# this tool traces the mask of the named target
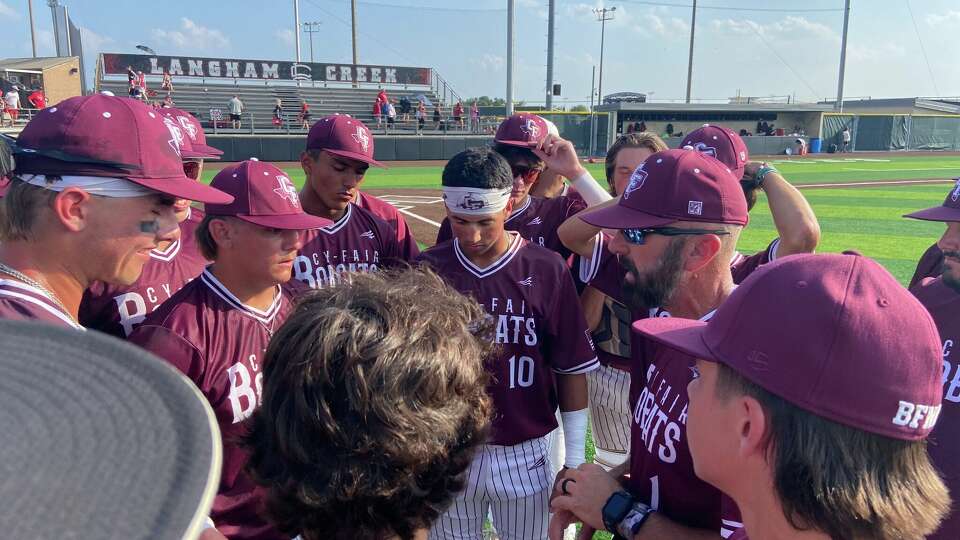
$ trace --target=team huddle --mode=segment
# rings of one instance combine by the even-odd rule
[[[492,148],[470,148],[449,159],[440,179],[446,214],[434,245],[421,253],[400,211],[359,188],[374,160],[374,137],[362,122],[345,114],[322,118],[311,127],[300,162],[307,181],[299,191],[283,170],[254,158],[222,167],[208,186],[200,182],[205,161],[219,158],[196,119],[180,109],[154,109],[132,99],[95,95],[68,99],[40,112],[7,147],[13,160],[0,171],[0,317],[111,334],[151,352],[194,382],[216,415],[224,453],[219,488],[201,538],[318,540],[330,538],[483,539],[488,521],[502,540],[588,538],[601,529],[625,539],[772,538],[957,538],[960,513],[951,510],[950,492],[960,484],[955,403],[960,401],[960,370],[950,357],[960,326],[960,180],[939,205],[904,217],[947,223],[945,234],[924,256],[909,291],[876,262],[856,252],[814,255],[821,229],[810,205],[776,168],[750,159],[746,145],[734,131],[712,124],[693,130],[674,151],[653,133],[623,134],[606,152],[606,186],[600,186],[553,124],[529,112],[513,115],[499,125]],[[761,190],[778,233],[760,253],[742,254],[736,244]],[[588,425],[596,448],[592,464],[585,456]]]

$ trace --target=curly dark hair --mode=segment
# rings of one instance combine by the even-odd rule
[[[251,453],[247,468],[254,479],[266,488],[265,513],[281,532],[310,539],[412,539],[418,530],[428,529],[465,486],[465,474],[478,446],[486,441],[492,404],[486,392],[487,375],[482,362],[491,349],[491,324],[481,306],[452,289],[430,270],[408,269],[400,271],[354,275],[350,284],[313,291],[302,300],[271,341],[265,356],[262,401],[245,442]]]

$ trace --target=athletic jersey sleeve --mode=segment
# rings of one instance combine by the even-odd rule
[[[563,271],[558,274],[559,288],[553,298],[546,351],[546,355],[553,371],[561,375],[569,375],[585,373],[597,369],[599,364],[592,339],[583,314],[573,280],[569,272]]]
[[[943,252],[935,242],[924,253],[919,260],[914,274],[910,281],[908,288],[912,289],[915,285],[919,284],[922,280],[928,277],[936,277],[940,275],[943,262]]]
[[[738,538],[745,539],[747,538],[744,530],[741,515],[737,505],[732,499],[725,494],[721,494],[721,524],[720,531],[721,537],[725,539],[732,538]]]
[[[396,222],[395,223],[396,227],[397,239],[400,245],[402,259],[409,262],[413,261],[418,257],[420,252],[418,244],[404,218],[398,213]]]
[[[731,263],[730,269],[735,284],[739,284],[748,277],[751,273],[764,264],[776,260],[777,256],[777,250],[780,243],[780,239],[776,237],[768,246],[765,250],[759,252],[749,256],[738,255]]]
[[[175,332],[163,326],[151,325],[141,325],[135,329],[129,338],[129,341],[141,347],[169,363],[189,378],[203,391],[204,383],[205,360],[203,354],[191,343]]]
[[[445,217],[441,224],[435,243],[438,244],[451,239],[453,235],[452,234],[452,230],[450,225],[449,218]]]

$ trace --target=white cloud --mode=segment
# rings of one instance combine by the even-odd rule
[[[11,7],[0,0],[0,17],[10,18],[15,19],[20,19],[21,17],[19,13]]]
[[[942,24],[949,25],[960,25],[960,11],[951,10],[941,15],[937,14],[928,14],[926,17],[927,24],[931,26],[938,26]]]
[[[295,37],[294,32],[288,28],[276,29],[275,34],[278,40],[288,45],[294,45],[295,41]]]
[[[829,40],[839,42],[840,34],[823,24],[811,21],[803,17],[788,16],[771,24],[762,24],[750,19],[735,20],[730,18],[713,20],[710,25],[717,31],[739,35],[760,35],[764,37],[776,37],[777,41],[807,41],[811,39]]]
[[[490,71],[502,71],[505,67],[506,59],[502,56],[489,53],[484,53],[478,60],[474,60],[482,69]]]
[[[639,24],[634,26],[634,30],[642,34],[654,33],[663,38],[671,38],[688,39],[690,30],[689,24],[682,19],[675,17],[661,17],[652,10],[641,15],[639,19]]]
[[[153,29],[152,34],[157,41],[153,48],[158,50],[163,54],[172,48],[176,49],[207,52],[218,51],[229,48],[231,42],[222,31],[202,26],[188,18],[182,17],[180,29],[175,30]]]

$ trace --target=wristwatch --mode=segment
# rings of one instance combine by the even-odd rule
[[[617,528],[617,535],[628,540],[633,538],[640,529],[645,521],[653,511],[651,507],[641,502],[635,501],[633,506],[624,518],[622,519]]]

